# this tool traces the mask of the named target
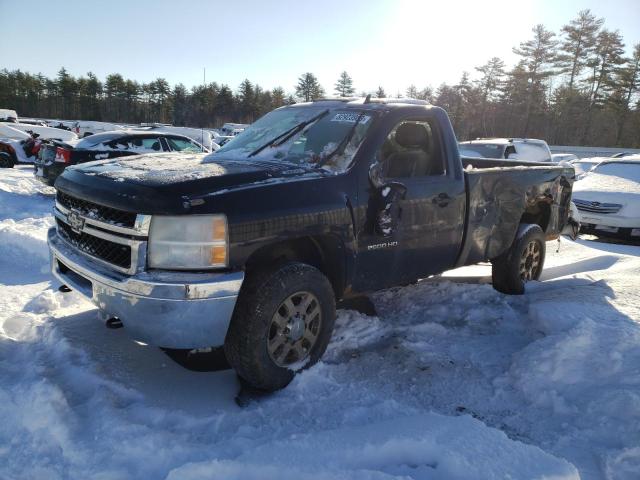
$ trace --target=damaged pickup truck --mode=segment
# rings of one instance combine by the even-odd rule
[[[459,157],[457,140],[445,111],[429,105],[388,100],[350,99],[344,101],[326,100],[283,107],[262,117],[216,153],[172,161],[172,154],[127,157],[69,167],[57,180],[56,223],[48,236],[53,274],[64,284],[91,299],[107,316],[117,317],[135,340],[162,347],[188,349],[223,345],[229,362],[246,382],[259,389],[274,390],[286,386],[297,372],[317,362],[329,343],[334,325],[336,300],[407,283],[460,266],[491,260],[494,288],[509,294],[523,293],[526,281],[538,279],[543,268],[546,240],[556,239],[567,222],[574,174],[573,169],[550,164]]]

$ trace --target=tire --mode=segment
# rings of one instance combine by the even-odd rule
[[[545,237],[541,227],[535,224],[521,224],[512,246],[505,252],[498,257],[492,260],[492,278],[493,286],[496,290],[506,294],[524,294],[526,281],[538,280],[542,272],[545,258]]]
[[[13,168],[15,163],[12,157],[9,153],[5,152],[0,152],[0,168]]]
[[[335,320],[335,299],[333,289],[327,278],[317,269],[309,265],[295,262],[282,264],[271,270],[254,274],[245,279],[224,344],[225,353],[230,364],[244,381],[254,388],[267,391],[275,391],[288,385],[296,373],[315,364],[322,356],[330,340]]]

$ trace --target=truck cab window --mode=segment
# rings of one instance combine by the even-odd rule
[[[402,121],[390,132],[380,150],[378,158],[383,165],[384,175],[388,178],[401,178],[443,175],[445,172],[443,158],[438,140],[429,122],[425,121]]]

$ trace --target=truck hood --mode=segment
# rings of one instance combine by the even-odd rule
[[[141,213],[176,213],[182,210],[185,201],[205,195],[277,182],[291,181],[304,176],[317,177],[323,175],[322,171],[301,167],[289,163],[249,159],[231,159],[212,154],[173,153],[131,156],[80,164],[66,169],[56,182],[56,187],[64,192],[87,200],[125,210]]]

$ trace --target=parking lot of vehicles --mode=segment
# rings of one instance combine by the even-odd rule
[[[460,157],[453,129],[444,110],[423,104],[363,99],[352,101],[319,101],[280,108],[262,118],[213,155],[192,157],[181,162],[171,156],[139,157],[76,166],[65,171],[57,181],[56,226],[49,233],[52,271],[60,281],[92,300],[105,314],[118,318],[133,338],[148,344],[172,348],[194,348],[224,345],[229,362],[249,385],[268,391],[289,384],[295,373],[319,361],[327,346],[333,330],[336,300],[397,285],[404,285],[451,268],[486,261],[493,262],[493,286],[504,293],[521,294],[527,281],[540,278],[544,264],[546,240],[557,238],[568,220],[573,170],[556,164]]]
[[[640,238],[640,155],[613,159],[603,160],[574,185],[574,201],[581,215],[581,222],[583,230],[609,233],[629,238],[633,237]]]
[[[75,164],[126,156],[167,152],[185,152],[196,153],[209,152],[206,148],[189,138],[181,135],[158,132],[129,130],[108,132],[92,135],[74,143],[57,142],[53,141],[43,144],[34,163],[34,173],[36,177],[45,183],[52,185],[65,168]]]
[[[500,159],[532,161],[537,162],[552,162],[551,152],[545,140],[514,138],[489,138],[460,142],[459,146],[462,156]]]

